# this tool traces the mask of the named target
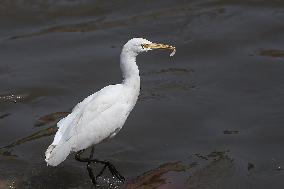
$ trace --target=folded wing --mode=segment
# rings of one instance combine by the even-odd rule
[[[119,102],[123,95],[123,86],[119,84],[117,85],[110,85],[91,95],[75,106],[70,114],[66,117],[60,120],[57,124],[59,128],[54,138],[53,143],[49,147],[46,152],[46,162],[50,165],[55,166],[64,161],[71,151],[78,148],[76,142],[76,138],[80,132],[84,131],[90,121],[99,117],[102,113],[115,105]]]

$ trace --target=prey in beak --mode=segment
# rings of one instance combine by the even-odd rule
[[[170,55],[170,56],[174,56],[176,52],[176,50],[174,46],[163,44],[151,43],[149,44],[144,44],[141,46],[145,49],[153,50],[154,49],[167,49],[172,51]]]

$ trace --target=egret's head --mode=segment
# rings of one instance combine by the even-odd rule
[[[150,50],[159,49],[167,49],[172,51],[173,52],[169,55],[172,56],[175,54],[175,47],[169,45],[154,43],[143,38],[134,38],[130,40],[124,45],[124,49],[129,52],[133,52],[136,54],[138,54],[142,52],[146,52]]]

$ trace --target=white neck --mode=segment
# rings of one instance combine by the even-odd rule
[[[120,66],[122,71],[123,77],[123,84],[136,88],[138,88],[139,91],[140,89],[140,80],[139,71],[138,67],[136,63],[136,58],[137,54],[130,50],[126,48],[123,48],[123,49],[120,56]]]

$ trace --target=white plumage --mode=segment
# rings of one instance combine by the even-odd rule
[[[136,64],[136,56],[141,52],[159,48],[172,49],[175,53],[175,48],[168,45],[156,44],[142,38],[133,38],[125,44],[122,50],[120,58],[120,64],[124,79],[121,84],[114,85],[110,85],[91,95],[75,106],[71,113],[66,117],[60,120],[57,124],[58,129],[53,142],[48,148],[45,154],[47,164],[53,166],[57,165],[64,161],[71,151],[77,152],[99,143],[103,140],[115,136],[124,124],[129,114],[133,108],[138,98],[140,87],[140,79],[138,67]]]

